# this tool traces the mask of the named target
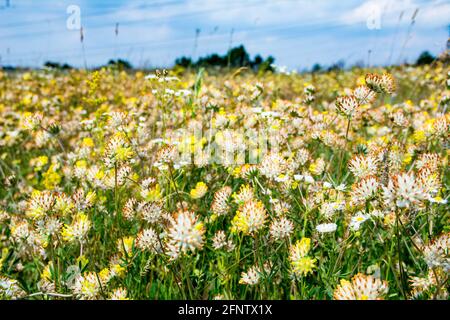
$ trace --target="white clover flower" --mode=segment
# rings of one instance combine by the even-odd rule
[[[161,243],[158,235],[154,229],[152,228],[148,228],[150,229],[145,229],[141,232],[138,235],[136,239],[136,247],[142,250],[147,250],[151,252],[160,252],[161,250]]]
[[[333,299],[338,300],[381,300],[387,294],[388,290],[388,283],[374,277],[370,275],[366,275],[359,273],[353,277],[351,281],[346,280],[342,279],[340,283],[335,290],[333,295]]]
[[[316,230],[320,233],[328,233],[336,231],[337,227],[338,226],[334,223],[323,223],[325,224],[320,224],[316,226]]]
[[[254,285],[258,284],[261,277],[260,272],[258,267],[254,266],[253,266],[246,272],[242,272],[241,277],[241,278],[239,281],[239,283],[249,285]]]
[[[205,229],[203,223],[199,221],[197,216],[193,212],[187,211],[180,211],[175,214],[174,217],[170,217],[170,227],[168,231],[168,240],[167,246],[169,251],[168,253],[171,258],[174,259],[178,258],[180,254],[184,254],[189,251],[193,252],[198,249],[202,249],[204,242],[204,237]]]
[[[405,207],[409,207],[413,206],[418,205],[426,198],[426,194],[419,183],[415,178],[414,174],[405,173],[401,173],[393,176],[389,181],[387,187],[383,187],[383,197],[386,204],[390,205],[394,202],[399,208]]]
[[[371,156],[360,156],[358,155],[354,157],[349,161],[349,170],[353,173],[356,178],[361,179],[368,176],[372,176],[376,175],[377,171],[378,164],[378,160]]]
[[[285,217],[282,217],[278,220],[273,221],[271,225],[270,226],[270,233],[272,237],[274,240],[278,240],[286,238],[290,236],[293,231],[294,227],[293,223]]]
[[[444,233],[439,237],[435,239],[429,244],[425,246],[423,251],[425,260],[429,268],[441,267],[446,273],[450,273],[450,233]]]

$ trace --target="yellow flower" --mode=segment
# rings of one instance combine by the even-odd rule
[[[420,143],[426,141],[426,135],[424,131],[422,130],[416,130],[413,135],[413,139],[416,143]]]
[[[26,106],[30,105],[32,101],[29,96],[25,96],[27,97],[24,97],[21,101],[22,104]]]
[[[128,160],[129,159],[133,157],[133,152],[130,147],[119,146],[116,150],[116,156],[117,160],[122,161]]]
[[[88,137],[87,137],[83,139],[81,145],[83,147],[94,147],[94,142],[92,138]]]
[[[81,256],[79,256],[76,260],[76,261],[81,267],[81,269],[84,269],[87,265],[89,262],[89,260],[83,255]]]
[[[41,274],[41,278],[47,280],[51,281],[52,279],[52,272],[53,266],[51,261],[50,263],[46,265],[46,266],[43,270]]]
[[[35,169],[34,169],[36,172],[42,170],[43,167],[48,164],[49,160],[47,156],[43,155],[45,156],[40,156],[31,160],[30,163],[30,165],[35,167]]]
[[[138,181],[139,179],[139,175],[135,172],[133,172],[130,178],[130,179],[134,181]]]
[[[159,184],[156,184],[154,187],[149,189],[144,192],[143,197],[148,201],[153,202],[158,200],[161,199],[162,195],[161,194],[161,188]]]
[[[86,198],[85,198],[87,203],[92,204],[96,201],[97,197],[96,192],[94,191],[90,191],[86,194]]]
[[[248,184],[244,185],[241,185],[241,186],[238,193],[233,193],[232,197],[234,201],[235,202],[240,205],[244,204],[245,202],[254,198],[254,192],[252,187]]]
[[[190,194],[193,199],[198,199],[203,197],[206,193],[208,189],[207,185],[203,182],[198,182],[196,185],[196,187],[190,191]]]
[[[241,167],[237,166],[239,167],[235,167],[232,171],[232,173],[233,177],[238,178],[240,175],[241,171]]]
[[[43,178],[44,178],[43,182],[42,182],[45,188],[49,190],[53,189],[58,186],[62,179],[60,175],[56,172],[55,167],[54,165],[51,165],[47,171],[48,172],[43,173]]]
[[[87,168],[87,164],[86,160],[79,160],[75,163],[75,167],[81,169]]]
[[[411,163],[412,159],[412,155],[410,154],[405,154],[403,158],[403,164],[407,165],[407,164]]]
[[[90,272],[86,274],[80,279],[79,285],[79,289],[77,288],[78,293],[83,296],[87,297],[89,299],[94,299],[97,295],[98,292],[100,288],[100,285],[96,274],[92,272]]]
[[[237,116],[234,114],[230,114],[229,113],[228,118],[230,121],[231,122],[235,122],[237,120]]]
[[[55,210],[63,215],[66,215],[72,211],[72,208],[73,210],[75,206],[73,202],[68,200],[66,197],[58,196],[56,197]]]
[[[123,132],[118,132],[110,139],[107,145],[106,150],[106,155],[112,163],[120,162],[124,162],[130,160],[134,155],[134,153],[128,142],[127,136]]]
[[[97,171],[94,177],[95,177],[95,179],[101,180],[105,176],[105,172],[104,171],[100,169],[100,170]]]
[[[27,72],[23,74],[22,79],[26,81],[31,80],[32,78],[32,77],[31,73]]]
[[[279,121],[274,121],[274,123],[270,126],[270,130],[271,129],[275,131],[280,130],[281,126]]]
[[[110,279],[111,277],[111,273],[109,269],[107,268],[103,268],[98,274],[99,277],[101,282],[103,283],[107,283]]]
[[[126,270],[125,267],[124,267],[119,264],[114,264],[113,266],[112,264],[111,270],[114,276],[121,277],[124,275]]]
[[[48,162],[48,157],[44,155],[45,156],[41,156],[37,158],[38,160],[38,166],[42,167],[43,166],[47,164]]]
[[[294,274],[301,275],[306,275],[309,273],[313,273],[313,271],[316,267],[315,262],[316,264],[316,259],[308,256],[300,258],[298,260],[292,261],[292,266]]]
[[[51,192],[47,191],[43,191],[41,192],[36,190],[32,192],[32,193],[26,213],[27,216],[31,218],[36,220],[41,218],[47,214],[51,211],[55,203],[55,197]]]
[[[121,239],[118,240],[118,244],[117,244],[119,252],[128,256],[130,256],[131,255],[134,241],[134,238],[131,236],[127,237],[125,237]]]
[[[204,226],[203,222],[201,222],[197,223],[194,227],[194,231],[195,230],[199,232],[204,232]]]
[[[236,214],[232,221],[232,230],[237,231],[243,232],[245,234],[252,234],[256,232],[263,227],[266,221],[267,216],[266,209],[261,201],[257,200],[250,199],[244,203],[236,213]]]
[[[62,232],[62,236],[64,240],[69,242],[74,241],[82,241],[86,237],[89,230],[91,226],[91,223],[87,215],[83,214],[84,213],[79,213],[75,218],[70,225],[65,224]]]
[[[361,76],[359,78],[358,76],[357,82],[356,80],[357,85],[365,85],[365,76]]]
[[[296,245],[291,246],[290,251],[289,260],[290,258],[292,268],[292,272],[296,275],[302,276],[303,275],[307,275],[308,273],[312,273],[316,265],[315,266],[316,259],[306,255],[309,253],[311,246],[311,238],[303,238],[294,244]]]
[[[296,245],[299,252],[301,256],[305,256],[309,251],[311,246],[311,239],[309,238],[303,238],[299,241],[297,241]]]
[[[309,169],[310,172],[315,175],[321,175],[325,169],[325,161],[321,158],[317,158],[315,162],[310,164]]]

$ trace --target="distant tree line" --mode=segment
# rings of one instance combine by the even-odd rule
[[[74,68],[67,63],[61,64],[57,62],[48,61],[44,63],[44,67],[49,68],[63,70],[68,70]]]
[[[311,67],[311,72],[315,73],[322,72],[327,72],[334,71],[343,70],[345,66],[345,61],[343,60],[339,60],[339,61],[329,66],[323,66],[318,63],[314,64],[312,68]],[[411,64],[416,66],[427,65],[432,63],[439,58],[434,56],[428,51],[423,51],[416,60],[415,63]],[[353,67],[360,68],[364,67],[364,63],[363,61],[359,61],[355,63]],[[406,64],[404,65],[408,65],[410,64]]]
[[[259,72],[270,71],[274,70],[272,66],[275,60],[271,55],[264,60],[260,55],[256,55],[252,60],[249,54],[243,45],[242,45],[229,49],[226,54],[222,55],[215,53],[199,58],[194,62],[192,58],[184,56],[176,59],[175,62],[175,66],[180,66],[186,68],[194,68],[194,69],[202,67],[207,68],[215,67],[222,68],[234,68],[247,67]]]
[[[175,60],[175,66],[194,69],[202,67],[208,68],[212,67],[225,68],[227,67],[232,68],[247,67],[257,71],[265,72],[266,71],[274,71],[273,64],[275,60],[271,55],[264,60],[260,55],[256,55],[252,60],[243,45],[231,49],[224,55],[220,55],[216,53],[201,57],[194,62],[192,58],[183,56]],[[448,54],[444,54],[439,57],[435,57],[428,51],[422,52],[413,65],[417,66],[430,64],[439,59],[445,63],[450,61]],[[323,66],[317,63],[309,70],[313,73],[342,70],[345,66],[345,60],[341,60],[329,66]],[[123,59],[111,60],[104,66],[99,67],[107,67],[122,70],[130,70],[134,68],[129,61]],[[66,63],[61,63],[50,61],[46,61],[43,66],[47,68],[59,70],[69,70],[74,68]],[[19,67],[0,65],[0,69],[12,71],[24,69]],[[364,61],[359,61],[353,67],[364,67]]]
[[[103,67],[108,67],[117,69],[122,70],[129,70],[133,69],[133,68],[132,64],[128,61],[127,60],[119,59],[115,60],[111,59],[106,65],[99,67],[95,69],[99,69]],[[74,68],[70,65],[66,63],[62,64],[57,62],[50,61],[46,61],[43,66],[46,68],[61,70],[69,70]]]

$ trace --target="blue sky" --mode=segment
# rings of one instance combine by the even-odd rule
[[[9,0],[8,8],[5,0],[0,0],[0,47],[1,65],[41,66],[47,60],[63,62],[76,66],[84,66],[83,50],[80,40],[80,31],[67,28],[67,19],[71,18],[66,9],[72,4],[80,7],[80,19],[84,32],[84,48],[87,66],[102,65],[112,58],[125,58],[138,67],[170,66],[177,57],[184,55],[196,57],[214,52],[225,53],[230,45],[244,44],[252,56],[257,54],[274,56],[277,64],[293,69],[309,68],[317,62],[323,65],[329,65],[342,59],[349,65],[361,61],[367,63],[370,49],[370,64],[397,63],[404,60],[413,61],[424,49],[436,54],[445,50],[450,21],[450,0],[347,0],[343,1],[321,0],[240,0],[74,0]],[[115,24],[119,22],[119,34],[115,35]],[[196,29],[199,29],[197,45],[195,47]],[[413,26],[411,26],[412,17],[418,8]]]

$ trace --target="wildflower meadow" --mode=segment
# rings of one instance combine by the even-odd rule
[[[358,68],[311,73],[255,72],[246,68],[230,68],[226,70],[178,68],[148,72],[126,71],[111,67],[97,69],[0,71],[0,299],[83,299],[144,300],[183,299],[305,299],[309,300],[448,299],[450,263],[449,178],[450,70],[447,63],[438,59],[429,65]]]

